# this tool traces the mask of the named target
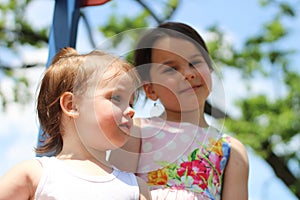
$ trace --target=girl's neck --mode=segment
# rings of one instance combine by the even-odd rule
[[[166,110],[160,117],[161,118],[168,121],[177,122],[186,122],[194,124],[201,127],[207,127],[209,126],[204,117],[204,116],[203,112],[199,111],[200,110],[194,111],[179,112],[170,110]]]
[[[75,169],[91,175],[103,175],[108,174],[112,172],[112,166],[106,159],[106,153],[95,155],[88,154],[84,155],[80,154],[76,154],[76,152],[68,152],[62,151],[61,153],[57,155],[57,159],[65,161],[68,165]]]
[[[106,151],[104,150],[99,150],[85,146],[82,142],[79,137],[73,137],[77,134],[73,134],[73,136],[71,139],[72,134],[67,135],[67,133],[64,138],[64,144],[62,150],[57,156],[58,159],[65,160],[83,160],[87,161],[88,160],[95,163],[106,163]]]
[[[86,168],[82,166],[86,166],[90,165],[90,169],[97,169],[101,168],[103,170],[99,170],[101,171],[109,173],[112,171],[112,167],[110,163],[106,160],[106,150],[103,149],[101,150],[89,147],[84,144],[81,139],[78,135],[76,127],[74,122],[72,120],[72,123],[69,123],[68,126],[65,126],[65,133],[63,139],[63,147],[61,151],[56,157],[61,160],[65,161],[66,163],[73,164],[75,163],[75,165],[80,167],[80,166],[84,169]]]

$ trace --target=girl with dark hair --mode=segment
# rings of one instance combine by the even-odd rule
[[[248,200],[248,159],[246,150],[243,144],[236,139],[209,125],[205,117],[204,109],[206,101],[211,92],[213,66],[205,43],[201,36],[191,27],[183,23],[167,22],[148,32],[140,38],[134,54],[134,64],[142,80],[142,87],[146,97],[154,101],[159,100],[165,109],[161,115],[148,118],[140,118],[134,119],[136,126],[134,135],[141,136],[130,139],[123,149],[112,152],[111,161],[117,166],[134,171],[147,182],[153,199],[175,199],[179,200],[196,199]]]

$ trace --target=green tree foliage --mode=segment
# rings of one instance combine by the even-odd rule
[[[237,51],[232,48],[232,57],[228,58],[221,58],[220,62],[228,66],[237,68],[242,71],[250,93],[252,88],[251,84],[255,76],[261,75],[270,80],[277,83],[276,85],[280,88],[284,88],[285,94],[272,99],[265,94],[251,95],[246,98],[240,99],[237,104],[241,111],[241,116],[235,119],[229,117],[226,121],[225,126],[232,132],[237,133],[237,137],[250,146],[266,160],[274,170],[276,174],[291,190],[299,199],[300,197],[300,135],[300,80],[299,67],[290,62],[290,58],[294,55],[295,51],[292,49],[280,49],[280,42],[284,42],[289,35],[289,31],[284,22],[286,20],[292,20],[295,15],[295,9],[292,5],[275,1],[264,1],[262,6],[274,6],[278,9],[276,15],[262,27],[261,33],[247,39],[242,49]],[[275,76],[279,71],[282,81]],[[276,90],[277,88],[269,88]]]
[[[246,39],[241,48],[236,49],[234,44],[229,44],[225,39],[225,35],[217,25],[213,25],[206,30],[215,35],[215,39],[208,41],[208,46],[213,59],[217,65],[223,68],[235,68],[242,73],[244,80],[242,84],[246,84],[250,94],[252,88],[252,84],[255,77],[260,76],[279,82],[280,86],[285,91],[284,95],[271,99],[266,94],[250,95],[246,98],[241,99],[236,103],[242,113],[237,117],[232,117],[229,112],[225,122],[225,127],[244,143],[250,146],[268,162],[276,174],[290,189],[300,199],[300,132],[300,80],[299,67],[289,60],[296,52],[292,49],[286,49],[280,48],[280,43],[285,41],[289,36],[290,32],[286,22],[293,22],[296,12],[297,7],[296,3],[290,4],[284,1],[266,0],[259,0],[262,7],[271,7],[275,10],[273,18],[263,25],[260,32]],[[21,62],[19,66],[11,66],[4,56],[0,55],[0,78],[9,77],[14,82],[13,99],[7,97],[1,84],[0,91],[0,101],[4,112],[7,104],[11,101],[26,103],[30,98],[28,91],[29,81],[22,75],[22,71],[30,67],[39,66],[39,63],[29,64],[22,61],[19,50],[23,45],[36,49],[47,47],[49,27],[33,28],[24,16],[27,8],[31,1],[27,0],[19,1],[13,0],[0,3],[0,52],[6,51],[18,58]],[[129,29],[152,26],[172,18],[177,8],[185,1],[173,0],[148,1],[144,0],[132,0],[141,7],[140,12],[130,15],[121,15],[114,11],[118,5],[118,1],[112,1],[111,6],[112,11],[105,24],[98,28],[100,33],[106,37],[110,37]],[[90,24],[83,11],[82,16],[88,30],[90,42],[94,45]],[[125,39],[119,36],[114,42],[115,47]],[[278,76],[273,74],[280,74],[281,80],[277,80]],[[137,38],[138,34],[131,37]]]
[[[5,77],[10,77],[13,86],[10,91],[12,94],[12,96],[8,96],[3,90],[7,91],[4,85],[1,85],[0,90],[0,102],[1,104],[0,109],[4,111],[7,105],[12,102],[28,103],[32,98],[28,90],[29,82],[20,69],[24,69],[34,67],[40,63],[30,64],[32,63],[25,63],[22,59],[20,55],[20,47],[25,46],[30,46],[37,48],[46,47],[48,42],[48,31],[49,27],[42,27],[39,29],[33,29],[29,22],[24,18],[26,10],[26,8],[30,2],[30,0],[25,0],[21,1],[15,0],[5,1],[3,3],[0,2],[0,64],[0,78]],[[10,60],[7,60],[7,54],[9,58],[13,58],[18,60],[19,64],[16,66],[11,64]],[[2,52],[8,52],[5,54]]]

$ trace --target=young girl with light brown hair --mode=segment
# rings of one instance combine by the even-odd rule
[[[54,153],[54,156],[48,157],[44,156],[23,162],[15,166],[0,179],[0,200],[40,199],[44,200],[51,199],[60,200],[70,199],[75,200],[90,199],[118,199],[122,200],[143,199],[150,199],[146,183],[132,173],[123,172],[111,165],[106,159],[106,151],[122,146],[129,138],[132,127],[132,118],[135,112],[131,107],[135,89],[138,84],[138,79],[131,65],[109,54],[96,50],[86,54],[80,55],[72,48],[63,48],[54,58],[52,63],[45,73],[40,86],[37,102],[37,111],[40,124],[42,128],[44,141],[35,151],[40,154]]]

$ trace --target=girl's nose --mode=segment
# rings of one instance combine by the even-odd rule
[[[128,106],[126,110],[124,112],[125,115],[131,117],[129,118],[133,118],[133,117],[135,113],[135,112],[132,107]]]
[[[195,78],[195,73],[193,69],[187,68],[189,69],[185,69],[183,73],[184,79],[187,80],[191,80]]]

